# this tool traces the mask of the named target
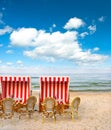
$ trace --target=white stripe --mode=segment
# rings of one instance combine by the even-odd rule
[[[55,81],[52,79],[55,77],[56,79],[56,83],[58,80],[59,77],[61,82],[63,77],[65,82],[66,80],[67,82],[67,77],[69,81],[70,80],[68,76],[47,76],[43,76],[42,78],[44,82],[46,77],[48,82],[51,77],[51,81]]]
[[[5,77],[4,78],[3,76],[2,81],[5,81]]]
[[[57,98],[57,86],[58,78],[60,78],[60,82],[64,80],[61,80],[64,78],[65,83],[67,80],[68,84],[69,85],[69,81],[70,83],[69,78],[68,76],[59,76],[61,77],[58,76],[50,76],[52,77],[48,76],[43,76],[42,79],[43,82],[44,80],[44,86],[43,87],[44,91],[43,96],[43,100],[45,98],[46,90],[46,85],[45,78],[47,78],[47,82],[48,80],[49,81],[50,77],[51,79],[51,83],[52,81],[51,86],[51,95],[53,98],[53,90],[54,92],[53,85],[54,77],[55,77],[55,95]],[[65,100],[65,84],[63,81],[63,100]],[[61,84],[59,84],[59,98],[61,98],[61,90],[62,92],[61,88]],[[49,82],[48,82],[48,83],[47,86],[47,96],[49,96]],[[41,83],[40,84],[40,89],[42,93]],[[69,91],[69,86],[67,87],[67,91]],[[68,101],[68,92],[66,95]],[[68,78],[68,82],[67,79],[67,77]],[[40,80],[40,82],[41,82],[41,81]]]
[[[57,99],[57,82],[55,82],[55,95]]]
[[[3,78],[3,81],[5,81],[5,77],[7,77],[7,81],[10,81],[10,77],[12,78],[12,81],[14,81],[14,78],[15,76],[1,76],[0,79]],[[25,78],[25,81],[27,81],[29,80],[27,79],[31,77],[24,77],[20,76],[22,77],[19,76],[16,76],[16,82],[17,81],[19,81],[19,77],[21,80],[22,82],[24,78]]]

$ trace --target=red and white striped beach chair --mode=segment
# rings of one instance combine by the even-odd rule
[[[17,101],[21,101],[19,102],[25,103],[27,99],[30,95],[30,77],[20,77],[4,76],[0,76],[0,81],[2,92],[2,98],[12,97],[13,98]]]
[[[40,77],[40,88],[39,103],[39,111],[42,111],[42,108],[41,104],[46,97],[51,97],[56,99],[58,103],[68,104],[69,102],[69,77]]]

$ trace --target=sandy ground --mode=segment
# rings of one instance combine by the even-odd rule
[[[42,123],[41,113],[40,113],[37,111],[36,111],[31,119],[28,119],[28,116],[24,116],[19,120],[18,116],[19,115],[15,114],[13,119],[0,119],[0,130],[111,130],[111,92],[70,92],[70,95],[71,99],[78,96],[81,98],[81,102],[80,104],[79,111],[80,119],[75,119],[73,122],[70,117],[71,116],[65,116],[65,117],[58,115],[57,116],[56,122],[55,124],[53,119],[46,119],[44,123]],[[37,95],[37,99],[39,99],[38,92],[34,90],[33,95]],[[36,107],[37,109],[38,104],[37,102]]]

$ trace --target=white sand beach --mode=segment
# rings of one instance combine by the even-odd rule
[[[37,111],[36,110],[32,118],[30,119],[29,120],[27,116],[22,117],[19,121],[19,119],[17,115],[14,116],[13,120],[8,119],[2,120],[4,119],[0,119],[0,130],[63,130],[61,129],[66,130],[111,130],[111,92],[70,92],[70,98],[77,97],[78,95],[81,99],[79,110],[80,119],[75,119],[73,122],[70,117],[71,116],[67,116],[63,117],[59,115],[57,115],[56,123],[51,119],[46,119],[44,123],[42,123],[42,121],[41,114]],[[39,99],[38,92],[39,91],[35,91],[34,90],[33,95],[37,96],[37,100]],[[37,105],[38,107],[38,104]]]

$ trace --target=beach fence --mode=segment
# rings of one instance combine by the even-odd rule
[[[70,80],[69,77],[65,76],[67,77],[54,77],[47,76],[43,77],[40,77],[40,86],[39,101],[39,111],[42,111],[42,105],[41,105],[43,101],[46,97],[51,97],[56,99],[58,103],[68,104],[69,102],[69,96],[70,98],[69,93],[69,84]]]
[[[14,77],[16,76],[0,76],[0,83],[1,87],[0,88],[2,90],[0,90],[2,93],[2,98],[4,98],[11,97],[16,99],[17,100],[22,101],[20,102],[25,103],[27,99],[30,95],[30,84],[31,86],[30,81],[30,77],[26,76],[21,77],[23,76]]]

